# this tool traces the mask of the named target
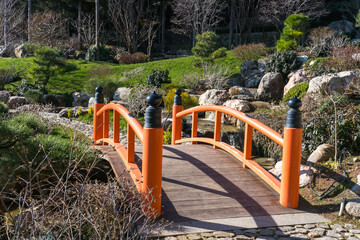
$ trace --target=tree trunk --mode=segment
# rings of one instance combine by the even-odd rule
[[[8,45],[7,40],[7,0],[4,0],[4,10],[3,14],[4,20],[4,44],[6,50],[7,47],[7,43]]]
[[[231,13],[230,14],[230,18],[229,35],[229,40],[228,49],[232,49],[231,48],[233,41],[234,26],[235,10],[235,0],[231,0],[231,4],[230,9]]]
[[[95,32],[95,41],[97,52],[97,59],[98,61],[100,56],[99,39],[99,0],[95,0],[95,23],[96,27]]]
[[[81,48],[81,26],[82,28],[81,23],[81,14],[82,10],[81,7],[82,9],[81,3],[82,5],[82,0],[79,0],[78,3],[78,24],[77,22],[78,28],[78,47],[77,47],[79,51]]]
[[[28,0],[28,42],[32,41],[31,40],[31,35],[30,37],[31,31],[31,0]]]
[[[160,36],[161,42],[161,53],[164,53],[165,51],[165,28],[166,12],[166,2],[165,0],[161,0],[161,38]]]

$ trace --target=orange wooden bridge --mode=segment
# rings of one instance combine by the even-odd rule
[[[302,135],[300,106],[301,102],[296,97],[289,101],[290,109],[287,113],[287,119],[283,136],[269,127],[239,111],[227,107],[211,105],[194,107],[182,111],[180,90],[176,91],[173,108],[172,139],[172,145],[163,145],[163,130],[161,124],[161,97],[154,93],[148,96],[146,100],[149,106],[146,110],[144,128],[131,114],[124,106],[112,103],[103,105],[102,88],[98,87],[95,99],[94,114],[94,129],[93,140],[98,149],[106,153],[116,175],[120,175],[124,169],[128,171],[139,193],[152,197],[151,206],[156,217],[160,216],[173,221],[191,221],[195,220],[211,222],[215,219],[241,218],[271,215],[293,216],[302,210],[297,209],[299,204],[299,181]],[[252,137],[254,129],[262,133],[278,144],[283,147],[283,153],[282,176],[280,181],[251,159]],[[220,140],[222,114],[227,114],[245,122],[244,153]],[[215,117],[214,138],[202,138],[197,136],[198,113],[205,111],[215,111]],[[192,115],[192,130],[190,138],[181,138],[182,118],[188,115]],[[120,132],[119,124],[121,115],[127,122],[127,146],[120,144],[119,137]],[[109,137],[109,111],[113,111],[113,137]],[[135,134],[141,142],[143,146],[135,146]],[[185,145],[181,143],[190,143]]]

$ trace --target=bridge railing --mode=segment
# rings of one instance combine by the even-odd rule
[[[94,145],[111,145],[118,153],[131,176],[137,188],[139,193],[143,194],[150,202],[155,215],[159,216],[161,212],[161,189],[162,167],[162,148],[163,130],[161,124],[161,110],[159,107],[162,101],[160,96],[154,93],[148,96],[146,101],[150,106],[146,109],[145,118],[145,124],[143,128],[135,117],[122,105],[111,103],[104,105],[103,90],[100,86],[96,88],[94,110],[93,133],[93,139]],[[142,164],[141,171],[135,160],[135,134],[143,145],[142,156]],[[127,146],[120,144],[120,116],[126,120],[127,124]],[[109,112],[113,110],[113,138],[109,138]]]
[[[300,167],[301,153],[302,134],[301,121],[301,113],[298,109],[301,105],[301,101],[295,97],[288,102],[291,109],[287,112],[287,120],[283,136],[274,130],[257,120],[243,113],[229,107],[212,105],[198,106],[182,111],[181,92],[179,89],[175,91],[176,95],[174,100],[173,113],[172,140],[172,144],[180,144],[186,142],[190,142],[195,145],[198,141],[210,144],[215,148],[220,148],[228,152],[240,160],[245,168],[250,168],[276,191],[280,194],[280,203],[284,206],[291,208],[298,208]],[[262,167],[251,159],[252,145],[253,129],[255,129],[262,133],[278,144],[283,148],[283,160],[282,167],[281,182]],[[227,114],[240,120],[245,123],[244,153],[226,143],[220,141],[221,133],[221,124],[222,114]],[[204,111],[214,111],[215,115],[214,138],[207,138],[197,137],[198,121],[198,113]],[[192,124],[191,137],[181,139],[182,117],[192,114]]]

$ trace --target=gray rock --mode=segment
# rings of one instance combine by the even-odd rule
[[[352,216],[359,217],[360,217],[360,198],[358,198],[354,199],[348,200],[345,206],[345,208],[346,212]]]
[[[219,90],[214,89],[210,90],[207,90],[205,93],[200,96],[199,101],[199,105],[221,105],[229,99],[229,95],[227,91],[225,90]]]
[[[333,145],[327,144],[323,144],[319,146],[318,146],[316,150],[312,153],[311,154],[307,160],[306,165],[316,165],[319,163],[325,162],[326,161],[330,159],[328,158],[333,158],[335,153],[335,149]]]
[[[306,224],[305,223],[304,228],[309,229],[316,228],[315,224]]]
[[[312,238],[317,237],[322,237],[325,233],[325,229],[321,228],[314,228],[316,229],[311,229],[309,233],[308,232],[308,236]]]
[[[190,234],[187,236],[189,240],[201,240],[202,239],[200,235],[198,234]]]
[[[119,101],[123,101],[128,102],[128,99],[130,94],[131,88],[123,87],[119,87],[121,88],[118,88],[115,92],[113,96],[113,100]]]
[[[230,87],[239,86],[243,86],[244,84],[244,79],[243,81],[242,77],[240,77],[236,78],[230,79],[226,81],[226,85]]]
[[[355,80],[357,76],[357,72],[355,71],[346,71],[342,72],[333,74],[327,74],[311,79],[309,84],[309,88],[307,92],[308,93],[322,93],[320,92],[324,90],[337,91],[343,91],[349,84]]]
[[[308,239],[308,237],[306,235],[302,234],[295,234],[291,236],[291,239]]]
[[[244,95],[253,96],[253,95],[247,88],[236,86],[229,88],[229,94],[233,96],[234,95]]]
[[[223,105],[230,108],[235,109],[241,112],[246,112],[250,111],[250,107],[249,102],[241,100],[227,100]],[[236,124],[236,125],[240,124],[241,121],[236,118],[226,114],[224,114],[223,117],[225,123],[228,124],[232,124],[232,125]]]
[[[252,238],[242,234],[240,235],[238,235],[234,237],[234,240],[248,240],[252,239]]]
[[[266,65],[262,62],[258,63],[260,62],[252,60],[251,61],[247,61],[241,64],[241,73],[244,79],[244,81],[245,87],[252,88],[257,88],[259,84],[261,79],[264,75],[266,71]]]
[[[274,235],[274,231],[269,229],[259,229],[259,234],[263,236],[273,236]]]
[[[337,238],[325,236],[325,237],[317,238],[315,239],[322,240],[339,240]]]
[[[255,239],[260,240],[275,240],[275,238],[270,236],[259,236]]]
[[[310,231],[308,229],[302,228],[297,228],[295,229],[296,233],[305,234],[306,234]]]
[[[10,91],[0,91],[0,102],[2,102],[7,103],[9,99],[12,94]]]
[[[299,56],[297,57],[297,61],[301,63],[302,64],[303,64],[310,58],[308,56],[304,55],[303,56]]]
[[[340,33],[350,34],[351,33],[355,30],[353,23],[349,22],[351,21],[344,20],[340,20],[338,21],[334,21],[327,26],[334,30]]]
[[[231,97],[231,100],[237,100],[250,101],[250,102],[255,100],[254,96],[244,95],[235,95]]]
[[[343,226],[347,229],[356,229],[357,227],[357,226],[353,224],[349,224],[347,223]],[[359,174],[358,177],[357,176],[358,179],[358,183],[359,181]]]
[[[177,238],[175,237],[170,236],[172,237],[165,237],[164,240],[177,240]]]
[[[72,95],[73,99],[72,105],[73,107],[78,106],[86,107],[88,106],[89,98],[89,97],[86,92],[81,92],[83,93],[78,92],[74,92]]]
[[[354,159],[353,157],[353,162],[359,162],[360,160],[360,158],[356,157]]]
[[[219,231],[215,231],[217,232],[213,232],[213,235],[217,238],[230,238],[236,235],[234,234],[236,233],[231,232]]]
[[[278,227],[278,229],[284,232],[286,232],[291,231],[295,229],[295,227],[291,226],[280,226],[282,227]]]
[[[354,234],[360,234],[360,230],[358,229],[351,229],[350,228],[349,233]]]
[[[258,98],[262,101],[275,101],[281,99],[283,94],[284,83],[282,75],[279,73],[266,73],[261,80],[259,86],[257,90],[257,94]]]
[[[288,234],[280,230],[276,230],[274,233],[274,236],[277,237],[284,237],[288,236]]]
[[[94,106],[95,102],[95,98],[94,97],[90,97],[88,103],[88,107]]]
[[[60,107],[60,106],[62,107],[66,105],[65,102],[65,97],[64,95],[50,94],[45,94],[44,96],[43,94],[42,102],[44,102],[46,104],[50,104],[54,106]]]
[[[14,49],[14,53],[17,58],[21,58],[25,56],[24,44],[21,44],[21,45],[17,47]]]
[[[359,239],[355,237],[351,237],[351,236],[346,240],[357,240]]]
[[[360,196],[360,184],[358,183],[354,185],[353,185],[351,189],[350,190],[354,193]]]
[[[26,104],[26,99],[24,97],[16,96],[12,96],[10,97],[9,98],[7,104],[10,109],[14,109],[15,108],[18,106]]]
[[[239,229],[235,229],[234,231],[233,229],[233,233],[236,235],[243,235],[244,233],[244,231]]]
[[[343,237],[341,234],[333,230],[329,230],[326,232],[326,236],[331,237],[337,238],[338,239],[342,239]]]
[[[63,118],[68,118],[68,110],[71,108],[66,108],[62,109],[58,114],[58,117]]]
[[[318,228],[329,229],[330,229],[329,225],[326,223],[320,223],[319,225],[318,223]]]
[[[307,82],[310,80],[307,77],[307,72],[303,69],[301,69],[294,72],[290,73],[288,77],[289,79],[288,83],[284,86],[284,90],[283,95],[285,96],[286,94],[291,88],[300,83]]]

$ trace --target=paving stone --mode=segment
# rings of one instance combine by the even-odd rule
[[[278,238],[278,240],[291,240],[293,238],[289,237],[282,237]]]
[[[309,229],[316,228],[316,225],[314,224],[306,224],[303,226],[305,229]]]
[[[309,233],[308,232],[308,236],[313,238],[316,237],[322,237],[325,233],[325,229],[321,228],[314,228],[316,229],[311,229]]]
[[[233,240],[233,238],[216,238],[219,240]]]
[[[209,237],[211,238],[206,238],[206,240],[218,240],[214,237]]]
[[[346,232],[346,229],[341,226],[342,225],[336,224],[332,224],[334,225],[330,225],[331,229],[332,229],[337,232]]]
[[[360,239],[360,234],[355,234],[356,237]]]
[[[217,232],[213,232],[213,236],[215,236],[217,238],[230,238],[236,235],[234,234],[236,233],[231,232],[219,231],[215,231]]]
[[[275,238],[267,236],[259,236],[261,237],[257,237],[256,240],[275,240]]]
[[[323,237],[319,238],[315,238],[318,240],[339,240],[337,238],[329,237]]]
[[[358,240],[358,238],[354,237],[349,237],[348,240]]]
[[[326,223],[322,223],[318,224],[318,226],[319,228],[330,229],[329,225]]]
[[[354,235],[351,233],[347,233],[349,232],[343,234],[345,235],[343,236],[348,237],[352,237]]]
[[[308,239],[308,237],[306,235],[302,234],[293,234],[295,235],[291,235],[291,239],[297,239],[299,240],[302,239],[300,240],[304,239]]]
[[[350,229],[349,232],[353,234],[360,234],[360,230],[358,229]]]
[[[287,233],[280,230],[276,230],[274,233],[275,236],[280,237],[285,237],[289,235]]]
[[[181,240],[188,240],[186,236],[187,235],[181,235],[176,237],[178,238],[176,239]]]
[[[201,233],[201,236],[207,238],[214,237],[214,234],[211,232],[207,232],[205,233]]]
[[[352,224],[346,224],[343,226],[347,229],[355,229],[358,227],[356,225]]]
[[[295,229],[295,227],[291,226],[281,226],[283,227],[278,227],[279,230],[286,232],[291,231]]]
[[[232,231],[235,235],[243,235],[244,233],[244,231],[239,229],[236,229]]]
[[[259,231],[256,229],[247,229],[243,231],[246,233],[256,233]]]
[[[296,230],[295,229],[291,231],[287,231],[286,233],[290,235],[292,234],[296,234]]]
[[[341,239],[344,237],[342,235],[334,230],[329,230],[326,232],[326,236],[332,237],[336,238]]]
[[[259,234],[263,236],[273,236],[274,232],[273,230],[267,229],[259,229]]]
[[[256,233],[246,232],[243,234],[245,235],[252,238],[255,237],[256,237],[257,234]]]
[[[238,235],[233,239],[238,240],[249,240],[253,238],[251,237],[249,237],[245,235]]]
[[[275,231],[277,228],[278,227],[266,227],[268,228],[264,228],[266,229]]]
[[[177,237],[172,237],[174,236],[170,237],[165,237],[165,240],[177,240]]]
[[[296,233],[305,234],[306,234],[310,231],[308,229],[302,228],[297,228],[295,229]]]
[[[302,225],[295,225],[295,228],[302,228],[304,226]]]
[[[193,240],[201,240],[202,239],[200,235],[198,234],[191,234],[187,235],[188,239]]]

